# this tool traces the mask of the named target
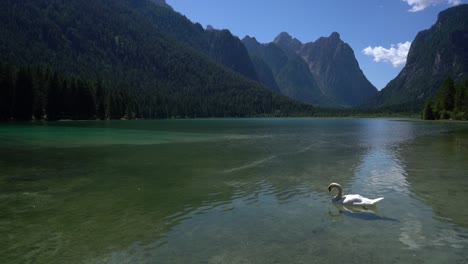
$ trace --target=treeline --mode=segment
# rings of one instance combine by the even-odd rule
[[[124,90],[111,91],[100,81],[93,82],[79,77],[60,75],[47,66],[33,67],[17,67],[10,65],[2,65],[0,68],[0,91],[1,95],[0,112],[0,120],[20,120],[43,119],[55,120],[60,119],[89,119],[122,118],[127,114],[131,114],[133,109],[131,103],[126,103],[128,96]]]
[[[102,119],[166,118],[223,117],[280,116],[311,116],[315,113],[313,107],[294,102],[282,97],[256,89],[249,89],[238,91],[231,89],[221,93],[192,89],[176,90],[171,93],[158,91],[157,87],[150,91],[135,88],[125,84],[115,84],[101,80],[89,80],[78,76],[61,74],[54,71],[48,66],[30,66],[18,67],[10,65],[0,65],[0,120],[20,120],[43,119],[51,120],[68,119],[79,120]]]
[[[429,101],[425,103],[422,113],[422,119],[427,120],[449,119],[458,120],[468,120],[468,79],[463,83],[455,84],[452,78],[447,78],[443,83],[433,101]]]
[[[0,50],[1,78],[1,120],[50,119],[95,119],[150,118],[285,116],[312,116],[316,112],[312,106],[299,103],[284,96],[273,93],[258,83],[248,79],[216,62],[209,56],[166,33],[171,27],[182,35],[177,22],[188,24],[174,12],[154,6],[147,12],[160,9],[169,16],[178,16],[173,20],[162,17],[159,23],[144,13],[146,1],[120,0],[103,0],[89,1],[85,0],[63,1],[33,0],[8,0],[0,2],[0,22],[5,27],[0,27]],[[201,26],[189,24],[201,30]],[[200,38],[194,38],[195,43]]]

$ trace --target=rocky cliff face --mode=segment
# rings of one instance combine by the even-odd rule
[[[286,32],[282,32],[275,38],[273,42],[284,50],[287,50],[296,52],[300,51],[303,46],[304,46],[302,42],[301,42],[297,39],[291,36]]]
[[[453,78],[457,82],[468,78],[468,5],[460,5],[446,10],[440,13],[437,21],[430,29],[419,32],[412,43],[407,59],[407,63],[398,76],[394,79],[374,98],[366,103],[365,106],[370,107],[382,107],[399,106],[407,108],[407,110],[420,110],[424,102],[434,96],[444,80],[449,77]]]
[[[232,35],[229,30],[219,30],[214,29],[203,32],[208,38],[208,54],[216,61],[241,74],[250,79],[258,81],[257,74],[253,63],[246,49],[240,39]]]
[[[307,64],[300,56],[295,53],[284,50],[275,43],[261,44],[254,38],[246,37],[242,40],[249,53],[256,65],[257,72],[266,72],[265,66],[269,68],[272,75],[259,75],[260,81],[271,89],[276,90],[275,86],[277,86],[280,93],[287,96],[303,102],[318,105],[324,105],[329,106],[334,105],[330,101],[319,89],[316,81],[308,68]],[[258,68],[260,64],[262,68]]]
[[[250,38],[246,37],[243,41],[252,57],[257,57],[263,60],[272,70],[273,75],[281,93],[301,101],[326,106],[354,106],[377,93],[377,89],[368,81],[359,67],[353,51],[349,46],[341,40],[339,34],[335,32],[328,37],[323,37],[314,42],[304,43],[282,31],[271,44],[261,44]],[[268,86],[267,82],[262,83]]]
[[[344,106],[353,106],[358,104],[368,98],[377,94],[377,90],[367,79],[360,68],[353,51],[350,46],[341,40],[338,33],[334,32],[328,37],[322,37],[314,42],[310,42],[303,44],[298,40],[290,36],[286,33],[282,33],[275,39],[275,43],[283,49],[298,54],[307,64],[310,71],[314,77],[321,92],[337,104]]]

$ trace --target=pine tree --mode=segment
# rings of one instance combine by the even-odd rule
[[[453,111],[454,107],[455,87],[453,79],[449,77],[445,80],[440,89],[440,105],[442,109],[440,110],[449,111]]]
[[[95,94],[96,102],[96,114],[98,119],[104,120],[106,117],[105,97],[104,85],[103,84],[102,80],[99,80],[96,85],[96,96]]]
[[[42,119],[46,112],[45,112],[48,89],[48,83],[51,76],[51,70],[49,66],[41,66],[33,69],[33,84],[35,95],[33,115],[35,119]]]
[[[75,104],[74,113],[74,118],[79,119],[95,119],[96,108],[91,85],[87,82],[80,78],[76,79],[76,84],[75,93],[76,97],[74,98]]]
[[[33,114],[34,100],[34,91],[32,75],[30,69],[24,68],[20,68],[20,69],[17,75],[17,79],[15,87],[15,92],[13,108],[13,112],[12,114],[14,119],[21,120],[30,120]]]
[[[11,114],[14,97],[14,86],[15,82],[14,80],[15,70],[13,66],[9,65],[2,65],[0,68],[0,120],[6,120],[11,118]]]
[[[55,72],[51,77],[48,83],[47,104],[46,108],[47,118],[50,120],[56,120],[62,118],[63,109],[62,104],[64,98],[62,98],[62,93],[60,87],[60,81],[57,74]]]
[[[423,110],[422,117],[423,120],[434,120],[435,118],[435,116],[432,107],[432,103],[430,102],[426,102],[425,106]]]

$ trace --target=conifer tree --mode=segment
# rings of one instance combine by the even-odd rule
[[[50,120],[56,120],[61,118],[62,116],[63,109],[62,104],[63,100],[61,91],[60,86],[60,81],[56,73],[54,73],[51,77],[48,84],[47,106],[46,108],[47,118]]]
[[[448,111],[453,111],[454,107],[454,103],[455,87],[453,79],[449,77],[445,80],[440,89],[440,102],[441,110]]]
[[[434,120],[435,118],[435,116],[432,107],[432,103],[430,102],[426,102],[426,103],[423,110],[422,117],[423,120]]]
[[[0,68],[0,120],[6,120],[11,118],[12,105],[14,97],[14,78],[15,72],[14,68],[10,65],[2,65]]]
[[[32,75],[30,69],[26,68],[20,68],[17,75],[17,79],[15,87],[15,92],[13,104],[13,118],[19,120],[31,120],[33,113],[34,95],[34,91]]]

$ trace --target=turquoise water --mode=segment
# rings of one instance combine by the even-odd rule
[[[468,209],[465,196],[468,190],[468,123],[416,122],[409,120],[373,119],[304,119],[221,119],[64,122],[11,124],[0,124],[0,257],[3,263],[337,263],[468,263]],[[357,193],[370,198],[385,197],[373,212],[351,212],[333,205],[327,187],[331,181],[339,182],[347,193]]]

